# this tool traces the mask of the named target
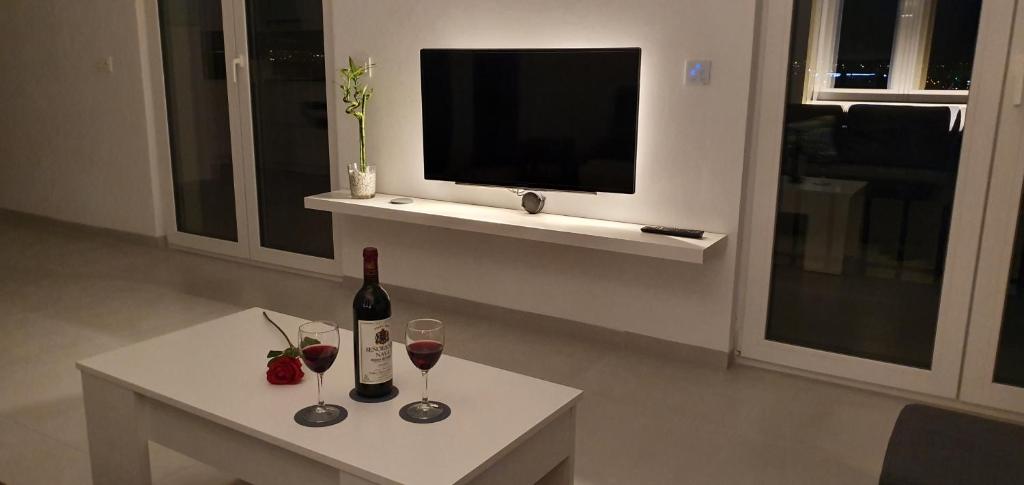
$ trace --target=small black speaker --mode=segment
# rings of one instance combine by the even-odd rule
[[[522,206],[528,213],[533,214],[540,213],[543,209],[546,199],[543,194],[532,192],[528,192],[522,196]]]

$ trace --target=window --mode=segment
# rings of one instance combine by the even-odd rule
[[[935,17],[933,26],[924,89],[933,90],[968,90],[970,86],[971,69],[980,16],[981,0],[936,0]]]
[[[842,21],[840,29],[834,76],[834,88],[887,89],[899,0],[856,0],[844,2],[842,10]]]
[[[816,0],[809,33],[808,72],[812,77],[805,87],[804,99],[810,101],[930,102],[948,104],[964,103],[970,86],[971,69],[980,19],[981,0]]]

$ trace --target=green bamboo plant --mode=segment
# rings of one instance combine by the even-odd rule
[[[346,106],[345,112],[357,119],[359,139],[359,153],[358,170],[363,173],[367,172],[366,150],[365,151],[366,131],[365,127],[366,119],[366,107],[373,94],[373,89],[365,85],[360,85],[360,78],[367,73],[373,65],[368,62],[357,66],[350,56],[348,62],[348,67],[340,70],[342,81],[340,85],[343,95],[342,99]]]

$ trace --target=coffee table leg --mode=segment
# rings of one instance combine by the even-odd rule
[[[538,481],[536,485],[572,485],[574,481],[574,457],[570,456],[565,459]]]
[[[85,406],[93,485],[150,485],[151,481],[148,442],[140,428],[141,407],[140,396],[129,390],[83,372],[82,381]]]
[[[568,444],[567,457],[563,460],[537,482],[537,485],[573,485],[574,481],[575,457],[575,436],[577,409],[574,405],[569,411],[569,428],[567,440]]]

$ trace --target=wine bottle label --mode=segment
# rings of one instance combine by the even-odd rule
[[[390,337],[390,326],[389,319],[375,321],[359,320],[359,358],[360,384],[378,384],[386,382],[392,379],[392,343]]]

